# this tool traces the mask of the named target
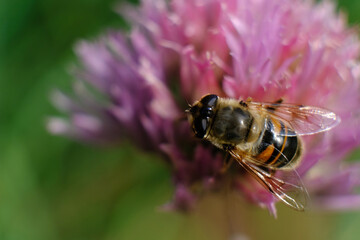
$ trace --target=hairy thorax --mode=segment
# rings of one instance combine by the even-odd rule
[[[261,131],[260,126],[264,123],[259,122],[259,118],[252,113],[246,109],[242,107],[236,101],[236,104],[227,103],[219,107],[214,117],[208,139],[215,141],[219,144],[216,145],[228,145],[240,147],[244,151],[251,151],[250,147],[258,138]]]

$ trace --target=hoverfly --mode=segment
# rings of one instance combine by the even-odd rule
[[[301,211],[305,209],[308,195],[300,177],[294,169],[301,159],[303,146],[300,136],[314,134],[330,130],[340,123],[340,117],[328,110],[318,107],[288,104],[283,104],[282,100],[272,103],[253,102],[250,98],[245,101],[222,98],[212,94],[207,94],[187,109],[188,119],[196,137],[207,140],[217,147],[228,152],[230,157],[234,159],[274,196],[292,208]]]

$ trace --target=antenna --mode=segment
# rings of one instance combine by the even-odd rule
[[[193,107],[192,106],[189,102],[187,98],[186,97],[185,95],[184,98],[189,108]],[[187,110],[186,112],[188,112]]]

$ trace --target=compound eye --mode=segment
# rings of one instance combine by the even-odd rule
[[[199,111],[199,107],[196,105],[194,106],[192,106],[189,110],[189,112],[193,115],[194,115]]]
[[[193,125],[195,136],[199,138],[203,138],[205,136],[209,123],[209,122],[208,118],[198,118],[194,120]]]
[[[201,116],[208,117],[212,117],[213,115],[213,111],[211,107],[203,107],[205,108],[201,108],[200,113]]]
[[[204,96],[200,101],[204,106],[208,107],[212,107],[216,106],[217,100],[218,100],[218,96],[213,94],[211,94]]]

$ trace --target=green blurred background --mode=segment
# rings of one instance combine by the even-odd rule
[[[334,213],[321,213],[315,212],[297,213],[279,205],[279,217],[276,221],[264,210],[246,204],[240,199],[225,197],[210,197],[203,201],[200,208],[191,215],[161,212],[157,208],[172,197],[172,189],[170,175],[166,168],[153,156],[140,153],[128,143],[119,148],[102,148],[86,145],[48,134],[45,129],[45,120],[48,116],[60,114],[49,103],[49,94],[56,86],[69,91],[73,77],[68,74],[69,67],[76,62],[73,50],[74,43],[80,39],[93,39],[107,29],[124,27],[124,22],[111,10],[118,1],[110,0],[79,0],[65,1],[43,0],[0,1],[0,192],[0,240],[88,239],[223,239],[233,228],[255,239],[360,239],[360,212]],[[350,24],[354,25],[360,22],[360,2],[356,0],[340,1],[340,8],[348,12]],[[220,206],[216,208],[208,206]]]

